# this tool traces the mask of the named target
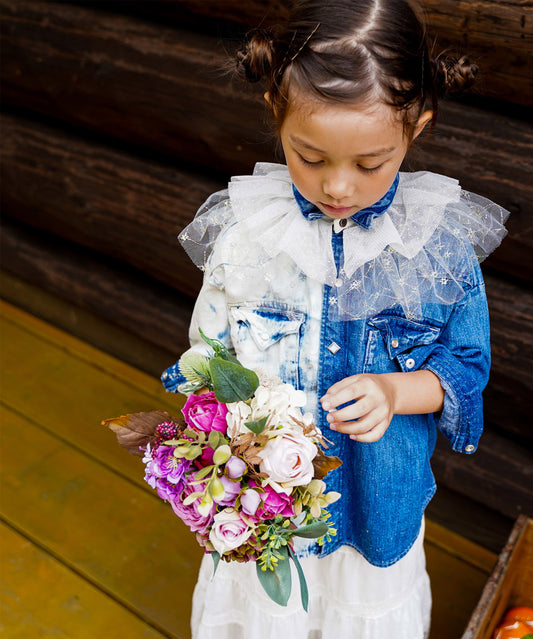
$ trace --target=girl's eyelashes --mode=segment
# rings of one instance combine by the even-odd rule
[[[314,161],[309,161],[299,154],[298,155],[301,161],[304,165],[313,166],[317,166],[321,164],[322,162],[322,160]]]
[[[383,163],[379,165],[371,168],[358,165],[358,168],[365,173],[370,174],[372,174],[377,172],[383,167]]]

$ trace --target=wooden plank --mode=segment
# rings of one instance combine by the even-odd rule
[[[0,561],[2,568],[0,575],[0,605],[2,612],[0,631],[3,637],[11,639],[26,639],[39,636],[53,636],[59,639],[94,639],[99,636],[108,639],[161,639],[170,635],[160,633],[120,604],[11,528],[0,522]]]
[[[263,89],[238,85],[220,71],[227,66],[229,44],[222,45],[217,38],[156,26],[136,19],[63,4],[1,0],[0,6],[4,14],[3,58],[2,73],[4,103],[21,106],[181,158],[183,162],[195,162],[228,174],[249,173],[257,159],[266,160],[274,157],[272,137],[265,133]],[[523,175],[531,166],[532,126],[525,118],[497,117],[471,106],[443,103],[441,110],[440,134],[433,136],[428,152],[432,161],[424,167],[446,174],[450,169],[455,176],[472,184],[474,190],[496,199],[499,191],[505,196],[499,203],[514,210],[530,210],[531,184]],[[487,179],[492,190],[484,190]]]
[[[485,583],[496,560],[496,555],[426,519],[426,535],[425,548],[428,573],[430,577],[433,597],[431,639],[448,639],[460,636],[482,592]]]
[[[168,505],[74,448],[12,412],[2,408],[2,436],[3,460],[0,475],[3,488],[0,498],[0,509],[5,520],[77,573],[139,616],[159,631],[177,638],[188,637],[191,597],[201,554],[194,537],[173,514]]]
[[[475,91],[485,95],[501,98],[520,104],[529,104],[531,99],[531,78],[528,72],[532,58],[531,48],[533,11],[529,0],[421,0],[431,37],[437,39],[436,52],[447,49],[465,52],[478,61],[482,70],[481,80]],[[288,12],[287,5],[279,0],[223,0],[201,0],[170,0],[146,3],[141,0],[115,0],[115,9],[126,11],[135,9],[143,15],[158,17],[181,25],[185,22],[197,29],[209,29],[218,34],[225,23],[232,23],[226,30],[234,37],[237,24],[244,31],[257,26],[267,26],[283,23]]]
[[[75,447],[128,478],[152,495],[153,491],[143,480],[142,464],[138,458],[130,455],[120,448],[113,433],[100,424],[103,419],[144,410],[162,409],[177,414],[184,402],[182,396],[166,393],[159,381],[50,326],[4,303],[0,303],[2,335],[3,339],[1,381],[3,400],[11,410],[31,421],[39,424]]]
[[[193,297],[200,286],[200,273],[180,249],[176,239],[177,232],[186,225],[209,194],[226,186],[227,182],[203,177],[196,173],[134,156],[36,122],[15,116],[5,115],[1,118],[3,135],[2,154],[2,212],[36,227],[122,260]],[[406,167],[412,170],[426,169],[464,176],[463,187],[491,197],[514,212],[508,223],[509,235],[487,264],[499,270],[533,282],[533,266],[529,257],[533,249],[533,184],[529,177],[533,170],[533,127],[529,138],[527,129],[511,128],[511,122],[479,112],[477,116],[483,129],[475,135],[475,145],[461,161],[461,112],[454,106],[454,120],[416,147]],[[476,173],[472,168],[477,162],[484,167]],[[519,135],[521,144],[513,144]]]

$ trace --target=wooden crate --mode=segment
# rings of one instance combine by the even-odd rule
[[[492,639],[493,633],[508,608],[515,606],[533,606],[533,520],[522,514],[517,520],[506,545],[500,554],[497,564],[484,589],[480,600],[461,639]]]

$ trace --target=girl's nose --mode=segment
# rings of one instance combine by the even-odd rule
[[[355,189],[352,176],[343,171],[336,171],[327,175],[323,182],[323,189],[324,193],[334,200],[338,200],[339,201],[353,196]]]

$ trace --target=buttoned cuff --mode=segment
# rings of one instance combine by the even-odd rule
[[[176,363],[164,371],[161,376],[161,380],[167,392],[171,392],[176,393],[180,392],[178,387],[187,381],[184,375],[180,372],[179,367],[179,359]]]
[[[442,344],[437,344],[430,355],[419,368],[431,371],[439,378],[441,385],[445,392],[443,410],[435,416],[439,428],[451,443],[453,450],[469,454],[476,451],[483,428],[483,407],[481,390],[475,380],[465,366]]]

